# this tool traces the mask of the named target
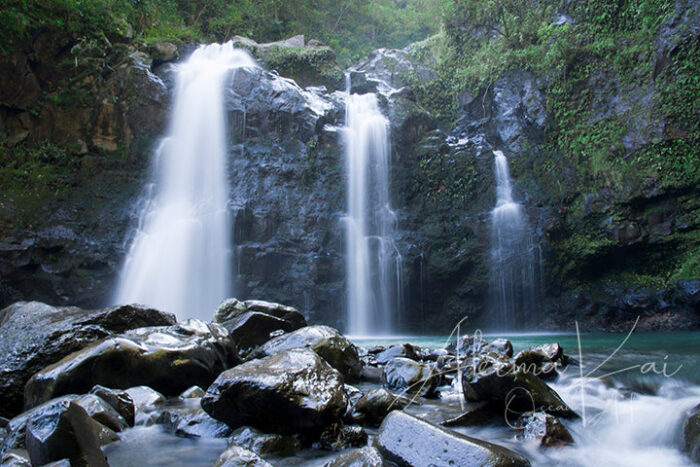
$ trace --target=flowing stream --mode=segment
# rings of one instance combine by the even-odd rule
[[[234,49],[231,43],[200,46],[186,62],[177,65],[175,95],[169,131],[155,152],[152,189],[146,197],[139,224],[123,268],[115,299],[116,303],[139,303],[174,313],[179,319],[192,318],[210,319],[214,309],[223,299],[231,295],[231,221],[227,207],[229,188],[227,177],[227,140],[224,101],[224,87],[229,79],[235,79],[235,70],[242,67],[256,67],[256,63],[245,51]]]
[[[346,228],[347,281],[347,333],[354,335],[388,335],[395,331],[401,305],[401,257],[394,241],[397,219],[390,203],[390,153],[389,122],[380,111],[376,94],[348,94],[346,108],[346,125],[345,132],[347,179],[347,215],[344,219]]]
[[[522,329],[532,325],[536,319],[538,288],[538,264],[527,219],[521,205],[514,200],[507,158],[501,151],[492,151],[495,157],[496,205],[491,213],[492,229],[491,247],[490,280],[492,311],[490,315],[492,326],[502,330]]]

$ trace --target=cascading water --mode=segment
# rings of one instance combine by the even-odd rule
[[[490,284],[493,310],[490,316],[494,326],[507,329],[523,328],[535,320],[538,291],[538,270],[535,252],[526,216],[521,205],[514,201],[512,191],[508,162],[502,151],[493,151],[495,158],[495,171],[497,203],[491,214],[491,271]]]
[[[258,66],[245,51],[234,49],[231,43],[200,46],[188,60],[177,67],[175,96],[169,132],[155,152],[153,192],[148,196],[138,227],[123,268],[116,296],[116,303],[139,303],[175,313],[180,318],[210,318],[214,308],[231,293],[231,222],[227,207],[229,192],[226,157],[227,143],[224,97],[224,86],[237,68]]]
[[[390,154],[389,123],[379,110],[378,101],[376,94],[351,95],[348,91],[346,110],[346,127],[344,132],[346,147],[346,162],[348,181],[347,193],[348,213],[344,219],[346,228],[347,284],[347,331],[354,335],[387,335],[394,331],[400,317],[402,284],[401,267],[402,258],[394,241],[397,219],[390,205]]]

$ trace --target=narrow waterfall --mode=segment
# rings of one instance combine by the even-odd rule
[[[258,66],[249,55],[228,43],[200,46],[188,60],[177,67],[175,95],[169,131],[154,154],[153,189],[146,197],[139,224],[122,270],[115,301],[119,303],[139,303],[174,313],[181,319],[192,317],[210,319],[215,307],[232,292],[231,221],[227,208],[229,185],[227,177],[227,141],[224,99],[224,87],[237,68]]]
[[[346,229],[347,283],[347,331],[354,335],[387,335],[395,331],[400,319],[402,285],[401,266],[402,259],[394,241],[397,219],[390,202],[390,150],[389,121],[381,114],[376,94],[348,94],[346,108],[346,125],[345,132],[347,181],[347,215],[344,220]]]
[[[497,328],[510,330],[533,324],[536,319],[539,273],[532,238],[526,215],[521,205],[514,201],[507,157],[500,151],[492,151],[495,157],[496,205],[491,214],[491,275],[490,280],[492,313],[490,315],[492,325]]]

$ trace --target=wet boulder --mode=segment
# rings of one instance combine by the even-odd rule
[[[695,462],[700,463],[700,404],[690,411],[689,415],[684,424],[683,430],[684,436],[684,447],[690,458]]]
[[[185,323],[169,327],[153,327],[136,329],[102,341],[70,355],[34,375],[25,386],[25,406],[30,408],[54,397],[72,393],[86,393],[95,385],[124,389],[134,386],[146,385],[168,396],[176,396],[193,384],[208,386],[218,374],[236,361],[236,353],[228,332],[219,325],[206,323],[198,320],[191,320]]]
[[[119,439],[115,433],[93,420],[82,407],[73,402],[65,400],[48,407],[28,420],[25,435],[26,446],[32,465],[42,465],[69,458],[71,465],[108,466],[106,458],[100,446]]]
[[[18,302],[0,311],[0,379],[3,383],[0,387],[0,416],[11,417],[21,412],[25,384],[33,374],[71,354],[99,340],[128,330],[146,326],[174,325],[176,321],[174,315],[135,305],[113,307],[97,310],[85,310],[75,307],[55,307],[37,302]]]
[[[402,357],[414,360],[420,360],[420,348],[407,343],[400,345],[394,345],[381,352],[377,353],[375,359],[378,364],[385,364],[394,358]]]
[[[510,467],[529,466],[530,462],[518,454],[501,446],[466,436],[420,419],[401,411],[394,411],[385,418],[374,440],[374,445],[386,459],[400,466],[415,467],[430,465],[440,465],[469,466],[473,465],[495,467],[506,466]]]
[[[124,391],[131,399],[134,407],[135,415],[135,425],[148,424],[147,422],[154,419],[154,411],[166,402],[166,398],[160,393],[146,386],[135,386]]]
[[[294,308],[280,304],[256,300],[250,300],[243,302],[236,299],[227,299],[215,310],[214,321],[219,323],[227,329],[243,355],[244,355],[271,339],[271,334],[277,331],[291,332],[306,326],[306,321],[302,314]]]
[[[382,467],[386,465],[378,450],[373,447],[366,447],[358,449],[354,449],[344,452],[330,462],[326,463],[324,467]]]
[[[204,390],[200,387],[195,385],[189,388],[182,393],[179,397],[180,399],[199,398],[203,397],[206,394]]]
[[[377,426],[381,423],[388,413],[394,410],[400,410],[407,406],[410,402],[408,398],[393,394],[383,388],[378,388],[367,393],[361,396],[354,406],[351,415],[353,421],[364,425]]]
[[[250,361],[222,373],[207,390],[207,395],[201,400],[202,407],[213,417],[226,423],[233,428],[249,425],[267,432],[280,433],[291,433],[320,431],[340,418],[346,410],[347,396],[344,389],[342,375],[311,350],[300,348],[281,351],[267,357]]]
[[[432,365],[420,363],[407,358],[399,357],[391,360],[386,364],[383,370],[382,377],[383,384],[389,389],[403,391],[427,397],[434,396],[436,388],[439,382],[437,371]]]
[[[29,459],[29,455],[27,451],[23,449],[9,449],[11,450],[4,451],[0,457],[0,465],[3,467],[32,467],[31,463]]]
[[[157,408],[155,413],[150,418],[155,424],[162,425],[165,430],[176,435],[181,436],[195,438],[203,437],[208,438],[221,438],[230,436],[232,429],[222,422],[214,419],[207,414],[201,407],[201,401],[197,398],[189,398],[184,400],[176,400],[164,404]]]
[[[237,429],[231,434],[230,442],[237,445],[250,450],[260,455],[287,456],[291,456],[302,450],[302,445],[297,436],[269,433],[264,433],[252,427],[245,426]]]
[[[545,447],[564,446],[573,444],[574,440],[567,428],[555,417],[543,412],[533,412],[535,413],[524,414],[519,418],[515,426],[517,432],[516,437],[523,441],[536,440],[540,446]]]
[[[130,426],[127,422],[114,408],[101,398],[93,394],[85,394],[77,397],[73,402],[77,404],[85,410],[91,418],[112,430],[119,433]]]
[[[462,357],[469,357],[477,355],[481,353],[483,348],[490,344],[478,334],[474,335],[470,335],[462,336],[449,342],[445,348],[450,354]]]
[[[515,364],[524,371],[537,375],[543,380],[548,381],[556,379],[558,375],[557,369],[563,365],[565,358],[562,347],[557,343],[552,344],[548,344],[533,346],[518,353],[514,358]]]
[[[489,354],[474,359],[466,367],[462,377],[462,385],[463,393],[467,401],[487,401],[494,410],[509,417],[516,417],[527,412],[544,411],[550,414],[567,418],[575,418],[579,416],[565,404],[556,392],[537,376],[518,367],[508,360],[495,358]]]
[[[135,408],[133,400],[127,392],[118,390],[109,389],[99,385],[95,385],[90,391],[90,394],[94,394],[103,400],[108,404],[126,421],[129,426],[133,426],[135,421]]]
[[[313,350],[334,368],[339,371],[348,381],[359,380],[362,368],[359,358],[357,348],[338,331],[328,326],[308,326],[288,334],[277,337],[269,341],[255,351],[253,355],[259,358],[268,356],[284,350],[296,348],[307,348]]]
[[[214,467],[272,467],[272,465],[265,461],[252,451],[232,443],[219,457],[214,464]]]
[[[362,427],[344,425],[341,423],[334,423],[325,429],[321,434],[318,441],[314,446],[327,450],[338,451],[355,447],[361,447],[366,445],[368,440],[368,435]]]

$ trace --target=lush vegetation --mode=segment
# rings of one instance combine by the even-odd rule
[[[78,38],[107,38],[127,34],[147,42],[160,40],[225,41],[236,35],[242,35],[260,41],[272,41],[303,33],[309,39],[317,39],[333,47],[342,63],[348,64],[378,47],[402,47],[413,41],[424,38],[438,30],[440,18],[440,2],[436,0],[350,0],[346,1],[318,0],[6,0],[0,20],[0,46],[6,49],[19,39],[28,39],[41,30],[56,30],[68,32]]]

